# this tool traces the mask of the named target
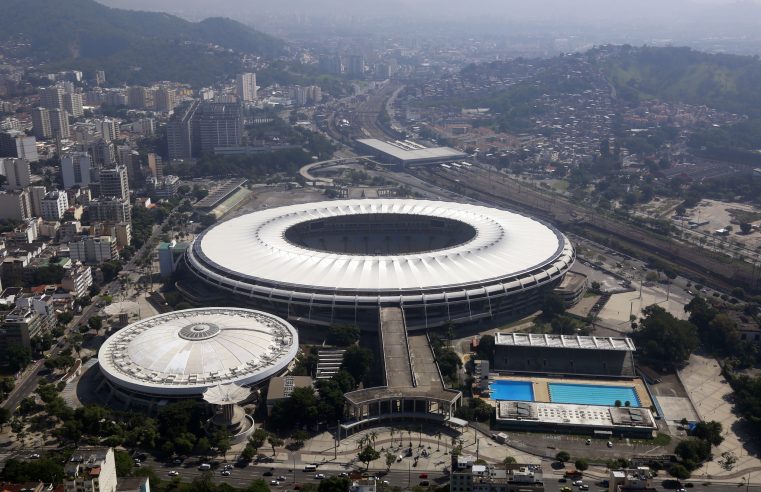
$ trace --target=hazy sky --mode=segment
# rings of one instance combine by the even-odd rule
[[[598,32],[634,32],[652,37],[687,39],[691,36],[709,38],[761,38],[761,0],[467,0],[166,0],[97,0],[107,5],[124,8],[167,11],[194,21],[209,16],[227,16],[266,31],[276,30],[309,22],[312,27],[324,21],[326,26],[342,26],[372,28],[374,19],[393,19],[399,21],[400,29],[414,29],[415,24],[424,25],[445,21],[447,28],[460,25],[464,28],[482,25],[522,27],[540,32],[544,29],[554,33],[565,30],[583,32],[587,26]]]

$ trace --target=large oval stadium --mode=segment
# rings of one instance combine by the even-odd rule
[[[543,291],[558,284],[571,266],[576,255],[570,241],[554,227],[518,213],[469,204],[405,199],[362,199],[301,204],[253,212],[213,226],[195,239],[186,256],[187,267],[199,278],[213,286],[235,294],[256,307],[310,324],[352,323],[364,327],[377,326],[378,307],[398,306],[403,309],[408,329],[425,328],[504,315],[519,315],[537,307]]]
[[[254,310],[233,308],[200,308],[166,313],[141,320],[120,330],[106,340],[99,350],[98,359],[101,372],[114,390],[138,398],[199,397],[208,389],[222,384],[251,385],[261,382],[285,369],[298,352],[298,335],[292,325],[275,316]]]

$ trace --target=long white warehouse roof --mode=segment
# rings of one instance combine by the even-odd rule
[[[609,350],[620,351],[635,351],[636,347],[631,339],[627,337],[605,337],[544,334],[516,333],[497,333],[495,336],[495,344],[507,346],[520,346],[554,348],[577,349]]]

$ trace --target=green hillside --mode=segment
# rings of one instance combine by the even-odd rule
[[[278,56],[286,50],[284,42],[229,19],[211,18],[194,24],[169,14],[113,9],[90,0],[4,0],[3,14],[0,18],[0,41],[20,36],[29,41],[28,55],[39,61],[50,63],[52,68],[62,67],[86,70],[97,67],[107,70],[111,81],[139,82],[164,79],[195,83],[205,83],[238,69],[236,56],[220,51],[209,51],[208,45],[265,56]]]
[[[626,100],[657,98],[662,100],[709,106],[716,109],[755,116],[761,115],[761,61],[756,57],[704,53],[685,48],[644,48],[622,48],[604,61],[604,68],[619,97]]]

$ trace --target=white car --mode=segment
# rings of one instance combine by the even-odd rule
[[[222,476],[230,476],[231,474],[232,473],[228,470],[223,470],[221,473]]]
[[[572,484],[574,486],[579,486],[583,485],[583,481],[581,480],[575,480],[577,481],[573,481]]]
[[[316,479],[324,479],[325,477],[326,476],[322,473],[318,473],[313,477]]]
[[[610,448],[612,448],[613,447],[613,443],[610,441],[607,442],[607,447]]]
[[[279,481],[275,480],[271,480],[270,483],[270,485],[274,486],[278,486],[280,485]]]
[[[173,471],[169,471],[168,474],[169,476],[174,477],[179,476],[179,472],[172,470]]]

